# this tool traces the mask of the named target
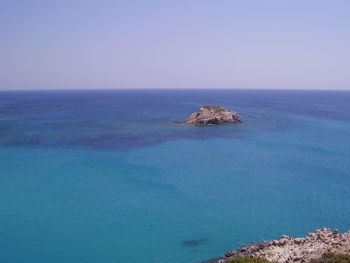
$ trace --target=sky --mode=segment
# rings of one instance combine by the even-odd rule
[[[41,0],[1,0],[0,5],[0,90],[62,89],[141,89],[194,88],[285,89],[350,89],[350,1],[346,0],[154,0],[97,1],[81,0]]]

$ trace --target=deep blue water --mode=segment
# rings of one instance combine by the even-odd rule
[[[315,229],[324,226],[344,231],[350,229],[350,92],[338,91],[207,90],[120,91],[58,91],[0,92],[0,262],[23,263],[77,263],[194,263],[223,254],[228,250],[250,242],[276,238],[283,234],[302,236]],[[217,104],[238,111],[244,122],[238,125],[199,127],[169,124],[169,122],[183,120],[203,104]]]

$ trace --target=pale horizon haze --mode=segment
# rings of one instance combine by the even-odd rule
[[[0,90],[75,89],[215,89],[309,89],[350,90],[350,0],[293,0],[280,1],[274,0],[168,1],[20,1],[1,1],[0,10]]]

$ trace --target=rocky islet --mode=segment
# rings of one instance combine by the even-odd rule
[[[225,107],[219,106],[202,106],[198,111],[191,114],[186,121],[182,122],[174,122],[176,123],[180,123],[184,124],[202,126],[209,125],[230,124],[234,124],[241,123],[242,121],[239,116],[237,112],[230,110],[223,108]]]

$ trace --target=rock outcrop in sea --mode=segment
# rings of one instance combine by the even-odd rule
[[[244,257],[264,259],[274,263],[307,263],[320,258],[326,253],[331,253],[345,255],[350,255],[350,231],[342,234],[337,230],[331,230],[327,228],[322,228],[308,234],[308,236],[304,238],[293,238],[289,236],[283,235],[280,240],[272,240],[265,242],[257,243],[253,243],[236,250],[228,251],[224,257],[207,261],[204,263],[228,263],[235,258],[244,258]]]
[[[192,113],[186,121],[182,122],[183,124],[196,125],[211,125],[226,124],[230,124],[241,123],[242,122],[238,115],[238,113],[224,108],[225,107],[217,106],[202,106],[199,110],[199,111]]]

